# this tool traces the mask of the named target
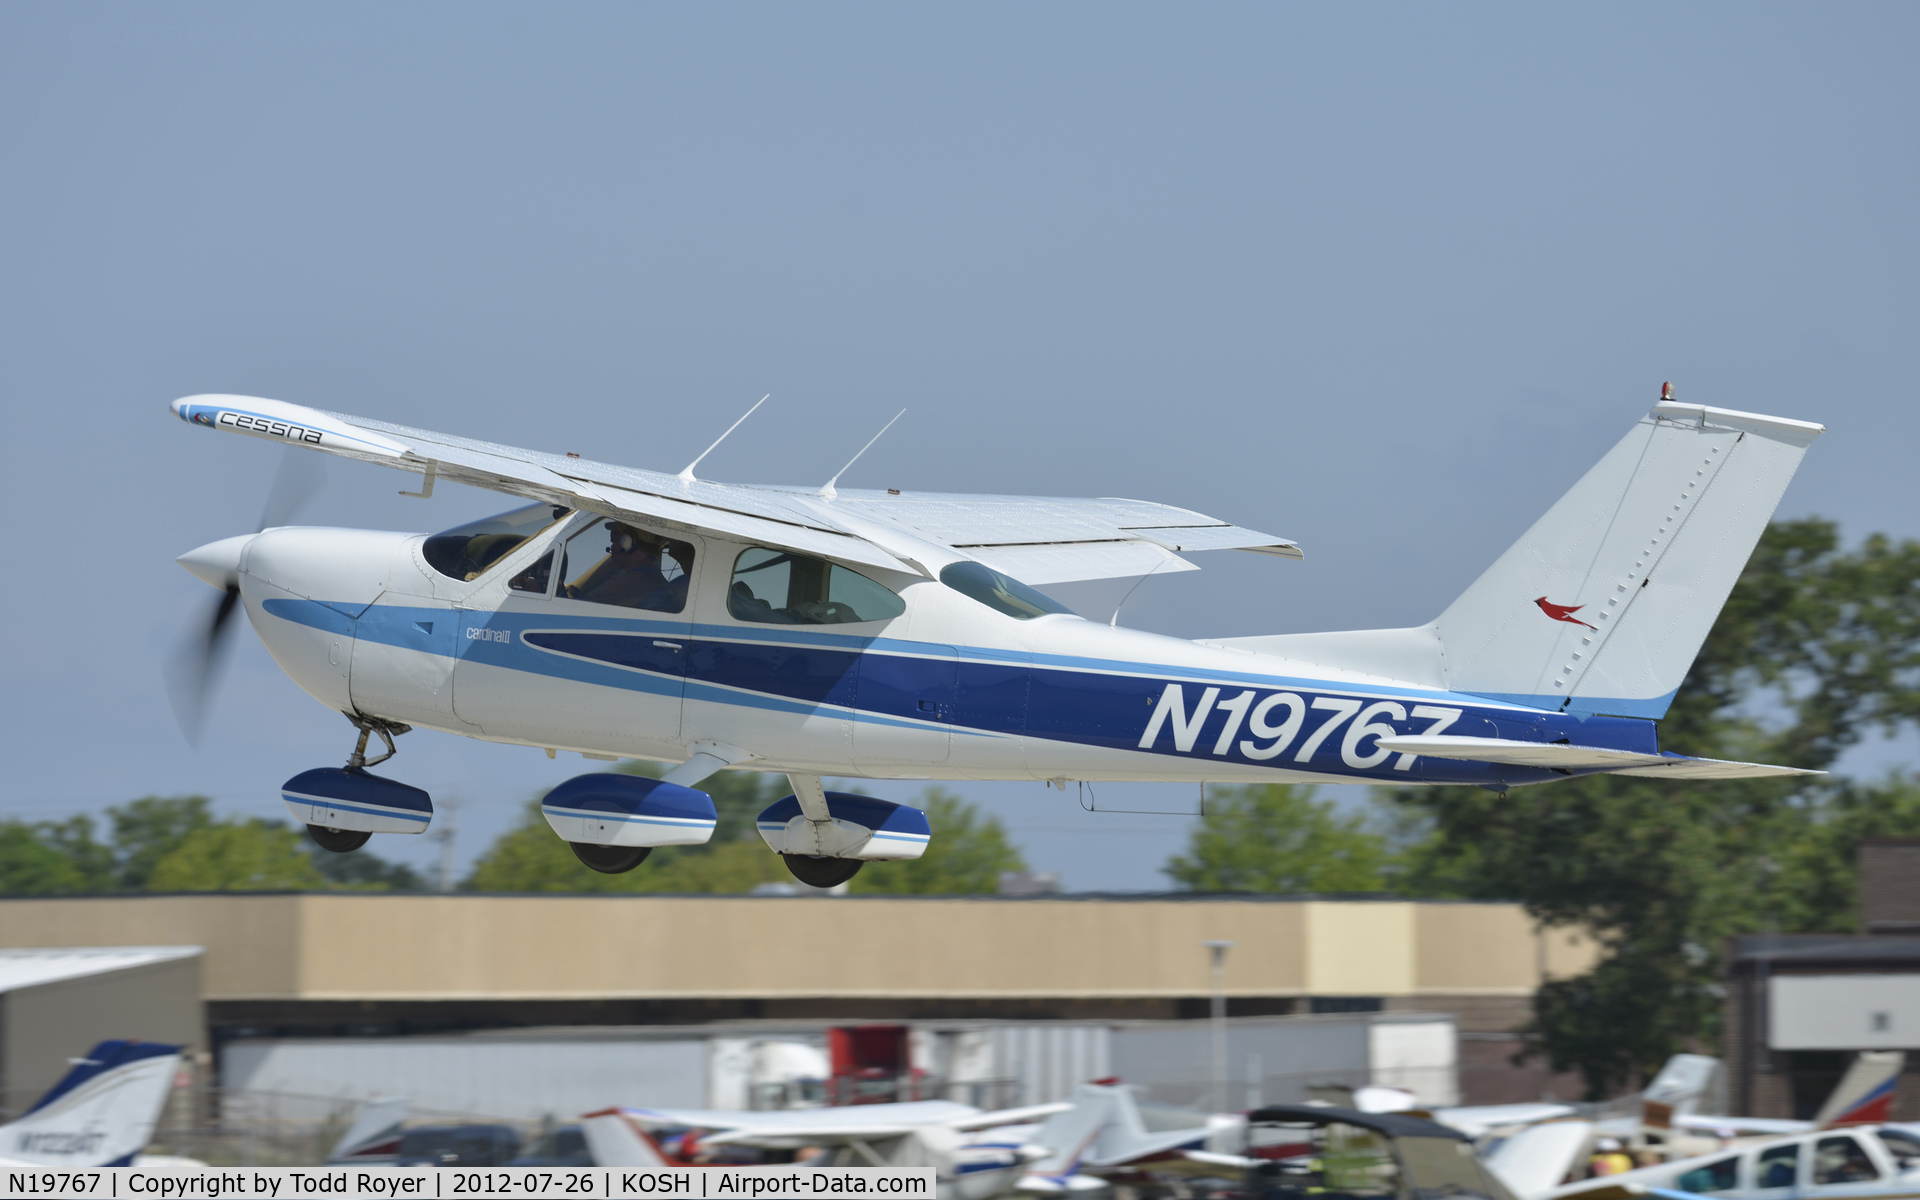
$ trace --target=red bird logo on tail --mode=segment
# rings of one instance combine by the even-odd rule
[[[1535,603],[1548,617],[1556,621],[1584,626],[1589,629],[1597,631],[1597,627],[1571,615],[1581,610],[1584,606],[1568,606],[1551,603],[1543,596],[1536,599]]]

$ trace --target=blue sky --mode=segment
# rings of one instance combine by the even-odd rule
[[[702,466],[714,479],[822,481],[900,406],[910,412],[843,482],[924,489],[1136,496],[1178,504],[1300,540],[1304,564],[1227,553],[1139,590],[1126,622],[1186,636],[1400,625],[1430,619],[1674,381],[1681,398],[1827,422],[1781,513],[1836,517],[1848,533],[1920,534],[1913,471],[1920,186],[1920,8],[1894,5],[930,5],[17,4],[0,12],[0,375],[10,427],[0,483],[20,546],[0,606],[11,634],[0,812],[40,819],[152,793],[206,792],[225,810],[275,814],[281,779],[343,758],[350,730],[281,677],[250,634],[242,638],[200,749],[182,743],[160,687],[160,662],[212,595],[170,561],[191,546],[252,527],[277,462],[271,448],[181,426],[165,402],[193,391],[247,392],[520,444],[676,470],[763,392],[775,398]],[[1184,825],[1176,818],[1093,816],[1039,785],[962,785],[1012,826],[1036,865],[1081,888],[1152,888]],[[463,860],[513,817],[522,797],[587,765],[423,732],[407,738],[393,774],[461,802]],[[410,479],[339,463],[304,520],[424,531],[506,506],[495,496],[445,487],[428,503],[395,495]],[[1905,760],[1904,743],[1855,755],[1861,770]],[[381,851],[424,863],[433,849],[382,838]],[[1140,804],[1192,801],[1139,788]]]

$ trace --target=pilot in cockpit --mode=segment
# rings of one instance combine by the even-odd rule
[[[596,603],[677,613],[684,607],[690,553],[683,552],[681,543],[666,542],[625,524],[611,521],[605,524],[609,535],[608,556],[583,579],[566,589],[569,597]]]

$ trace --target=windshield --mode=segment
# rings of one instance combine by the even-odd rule
[[[939,577],[942,583],[999,612],[1020,620],[1029,620],[1043,615],[1069,613],[1069,609],[1025,584],[976,562],[957,562],[942,569]]]
[[[426,539],[422,552],[428,564],[443,575],[456,580],[471,581],[534,536],[567,516],[570,510],[562,506],[538,503],[463,525]]]

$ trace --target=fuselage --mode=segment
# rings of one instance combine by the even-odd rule
[[[1374,743],[1387,734],[1451,734],[1658,752],[1651,720],[1567,715],[1264,654],[1104,625],[1061,612],[1016,619],[935,578],[862,566],[860,574],[900,599],[901,612],[878,620],[850,620],[843,605],[828,624],[741,619],[742,574],[755,546],[674,529],[659,533],[687,549],[679,612],[615,606],[567,596],[558,546],[605,519],[570,512],[464,579],[429,561],[426,535],[318,528],[274,528],[235,545],[239,587],[253,625],[277,661],[303,689],[330,708],[465,736],[601,756],[680,762],[706,745],[746,751],[741,767],[840,777],[1099,781],[1456,783],[1502,788],[1565,777],[1551,770],[1393,754]]]

